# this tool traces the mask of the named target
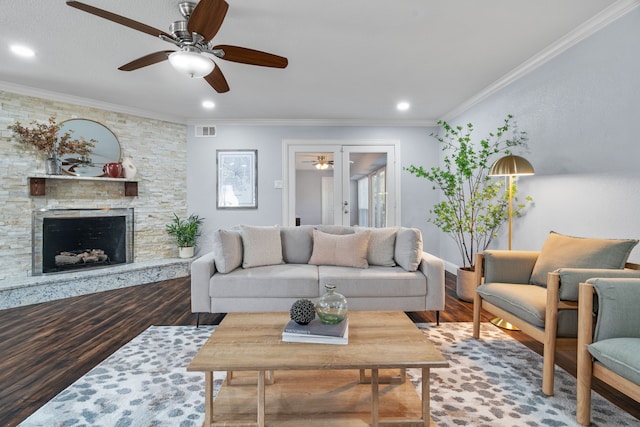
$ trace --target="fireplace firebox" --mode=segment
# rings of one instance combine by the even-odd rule
[[[133,208],[122,208],[120,209],[56,209],[35,211],[33,219],[33,274],[38,275],[65,272],[82,269],[100,268],[132,262],[133,258]]]

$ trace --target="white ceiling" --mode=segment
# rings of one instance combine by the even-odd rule
[[[431,124],[465,108],[494,89],[601,27],[637,5],[637,0],[326,0],[228,0],[230,8],[214,44],[229,44],[257,49],[288,57],[289,67],[281,70],[216,60],[231,87],[229,93],[217,94],[205,81],[181,76],[166,61],[131,72],[118,71],[117,67],[151,52],[174,48],[169,43],[67,6],[63,0],[3,0],[0,18],[0,89],[46,94],[53,97],[63,94],[69,99],[145,116],[181,122],[201,122],[207,119],[221,122],[286,122],[346,124]],[[167,32],[170,22],[180,18],[176,0],[82,0],[88,4],[119,14]],[[37,53],[32,59],[17,58],[8,51],[10,43],[30,45]],[[396,111],[395,104],[402,99],[411,103],[411,109],[403,113]],[[215,110],[205,110],[200,105],[203,100],[215,101]]]

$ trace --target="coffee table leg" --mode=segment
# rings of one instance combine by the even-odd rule
[[[205,420],[204,425],[208,427],[210,426],[213,420],[213,372],[209,371],[205,373]]]
[[[431,416],[430,418],[430,370],[427,366],[422,369],[422,418],[424,422],[424,426],[427,427],[430,425]]]
[[[371,423],[372,427],[378,427],[379,423],[379,373],[378,369],[372,369],[371,372],[372,399],[371,416]]]
[[[265,371],[258,371],[257,388],[257,422],[259,427],[265,427]]]

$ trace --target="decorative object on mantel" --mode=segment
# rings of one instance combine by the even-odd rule
[[[445,154],[441,166],[433,167],[429,170],[411,165],[404,169],[416,176],[427,179],[433,185],[432,188],[441,190],[445,198],[431,208],[429,221],[453,238],[462,257],[462,266],[458,269],[457,298],[471,302],[475,293],[473,275],[476,254],[485,250],[509,217],[508,207],[511,200],[518,200],[515,196],[517,190],[515,181],[508,191],[502,191],[503,181],[493,181],[489,175],[492,157],[509,155],[514,147],[526,146],[527,132],[519,131],[509,114],[500,127],[486,138],[476,142],[472,141],[473,124],[461,125],[454,127],[442,119],[438,123],[444,130],[444,135],[432,134],[442,145],[442,150]],[[520,216],[526,205],[522,203],[515,205],[512,215]],[[531,201],[531,197],[525,197],[527,202]],[[464,281],[464,275],[470,280]]]
[[[62,160],[62,168],[65,173],[75,176],[88,177],[98,177],[106,175],[103,168],[106,163],[117,163],[121,161],[121,146],[116,136],[111,130],[101,123],[88,119],[71,119],[60,124],[61,128],[60,132],[73,131],[75,135],[95,140],[95,145],[90,156],[83,156],[82,153],[73,153]]]
[[[113,178],[118,178],[122,177],[123,171],[123,166],[121,163],[109,162],[111,163],[106,163],[103,167],[103,171],[108,177]]]
[[[133,163],[132,158],[129,156],[125,156],[122,162],[121,162],[123,169],[123,174],[125,179],[133,179],[135,176],[137,172],[137,168],[136,167]]]
[[[198,215],[192,214],[186,219],[181,219],[178,215],[174,213],[174,217],[172,222],[166,225],[166,230],[170,235],[175,237],[177,245],[179,249],[179,258],[190,258],[194,256],[194,248],[201,233],[200,227],[202,224],[204,219],[199,217]]]
[[[32,127],[23,127],[19,121],[7,127],[12,130],[16,138],[21,144],[35,148],[46,155],[45,165],[46,175],[60,175],[61,171],[61,164],[60,160],[63,155],[74,153],[84,157],[88,156],[92,153],[96,140],[92,139],[86,140],[82,135],[77,139],[72,139],[73,130],[69,130],[61,133],[61,125],[57,124],[54,116],[48,118],[48,123],[44,123],[35,121],[31,122]]]

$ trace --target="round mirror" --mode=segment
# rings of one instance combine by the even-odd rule
[[[62,159],[62,169],[67,173],[75,176],[98,177],[104,175],[103,168],[106,163],[121,162],[121,148],[117,137],[105,126],[97,122],[86,119],[71,119],[61,123],[59,133],[63,134],[70,131],[72,139],[78,139],[82,137],[88,141],[94,139],[95,145],[90,155],[83,157],[79,155],[69,154],[65,155]]]

